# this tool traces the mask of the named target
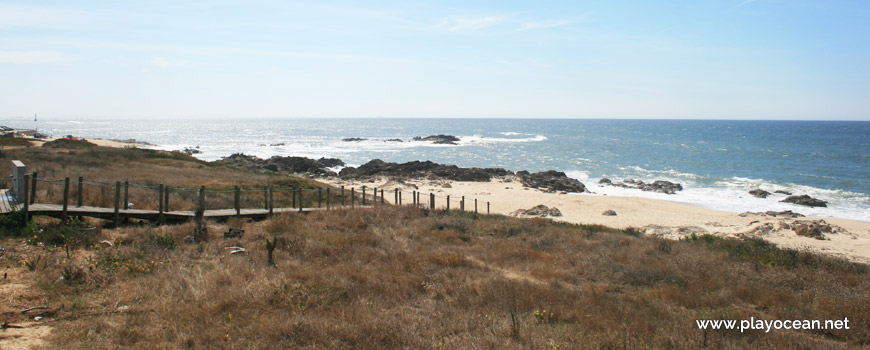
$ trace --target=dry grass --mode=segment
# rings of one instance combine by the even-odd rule
[[[870,340],[870,280],[867,266],[798,252],[790,253],[742,241],[723,241],[707,238],[678,242],[635,236],[632,231],[464,213],[385,207],[368,210],[341,210],[277,216],[261,222],[233,221],[209,224],[210,241],[196,244],[181,243],[195,230],[192,224],[156,227],[145,225],[101,230],[94,239],[115,242],[112,248],[76,244],[69,250],[23,243],[18,238],[0,241],[7,250],[0,266],[25,274],[36,286],[23,305],[46,305],[55,310],[50,348],[313,348],[368,349],[401,348],[520,348],[577,349],[748,348],[831,349],[866,348]],[[695,325],[696,318],[849,319],[853,329],[834,331],[699,331]],[[265,180],[271,176],[185,163],[175,176],[192,171],[196,180],[207,178]],[[265,239],[278,237],[274,268],[266,264]],[[230,225],[246,229],[243,238],[225,240],[222,235]],[[6,311],[0,317],[13,323],[24,319],[17,311]],[[229,254],[224,247],[244,246],[246,254]]]
[[[706,246],[703,242],[670,242],[618,233],[602,233],[542,221],[385,207],[380,209],[289,214],[260,222],[210,224],[211,241],[199,244],[170,244],[193,232],[193,225],[128,227],[102,231],[100,238],[116,242],[115,248],[76,247],[67,259],[64,251],[16,244],[2,264],[15,264],[41,254],[41,263],[31,273],[43,295],[41,303],[65,309],[58,313],[51,347],[126,348],[522,348],[698,348],[759,348],[834,349],[859,347],[870,339],[866,325],[870,320],[867,267],[844,269],[835,264],[791,268],[749,261]],[[695,318],[747,318],[751,317],[769,319],[851,319],[852,329],[839,331],[705,332],[695,329]],[[279,237],[275,268],[266,265],[265,238]],[[220,234],[229,225],[242,225],[246,231],[244,238],[224,240]],[[227,254],[226,246],[245,246],[247,254]]]

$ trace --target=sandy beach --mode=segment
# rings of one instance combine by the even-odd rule
[[[810,250],[841,257],[857,262],[870,263],[870,223],[843,219],[803,217],[797,218],[775,217],[763,214],[746,214],[715,210],[673,202],[635,197],[622,197],[591,194],[567,194],[551,193],[524,187],[516,178],[508,177],[487,182],[464,182],[440,180],[412,180],[401,182],[385,179],[368,182],[354,182],[331,178],[320,180],[336,186],[377,188],[384,189],[386,201],[392,202],[394,198],[392,191],[396,188],[403,190],[403,204],[410,203],[411,191],[422,191],[427,204],[429,192],[436,195],[436,207],[441,208],[446,207],[446,195],[451,196],[451,209],[459,209],[459,200],[464,195],[466,199],[466,210],[473,211],[476,197],[479,212],[486,212],[486,202],[490,202],[491,213],[509,215],[519,209],[528,209],[540,204],[550,207],[558,208],[562,215],[551,219],[580,224],[599,224],[617,228],[636,227],[648,234],[674,239],[693,234],[711,234],[727,237],[759,237],[784,247]],[[824,239],[800,236],[795,233],[793,226],[812,222],[816,222],[830,225],[833,232],[824,234]],[[606,210],[616,211],[616,216],[601,215]],[[799,207],[792,211],[800,213]]]
[[[154,147],[154,145],[146,142],[140,142],[136,140],[115,140],[96,138],[87,138],[85,140],[94,144],[98,146],[107,147],[112,147],[123,148],[128,147],[145,148],[149,148]],[[43,143],[53,141],[58,139],[62,139],[63,137],[52,136],[44,139],[29,139],[32,141],[42,142]]]

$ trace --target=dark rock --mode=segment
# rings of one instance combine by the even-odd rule
[[[608,209],[601,214],[604,216],[617,216],[617,213],[613,210]]]
[[[350,167],[344,168],[338,173],[340,177],[346,179],[353,179],[368,178],[376,176],[416,178],[443,179],[458,181],[468,181],[485,182],[490,181],[492,177],[511,175],[510,171],[499,168],[463,168],[453,165],[445,165],[439,164],[429,161],[415,161],[403,163],[397,163],[385,162],[379,159],[375,159],[357,168]]]
[[[549,171],[530,173],[526,171],[520,171],[516,173],[520,178],[523,185],[527,187],[544,189],[548,191],[552,191],[579,192],[577,193],[587,192],[584,184],[577,180],[569,177],[563,172],[552,170]]]
[[[425,137],[418,136],[413,138],[414,141],[430,141],[436,144],[449,144],[456,145],[460,140],[458,137],[450,135],[438,134],[440,135],[433,135]]]
[[[803,195],[799,196],[790,196],[781,201],[782,202],[792,203],[794,204],[812,207],[827,207],[827,202],[817,199],[811,197],[807,195]]]
[[[355,138],[343,138],[342,141],[345,142],[356,142],[368,140],[367,138],[359,138],[353,137]]]
[[[240,238],[244,235],[245,231],[241,229],[230,228],[227,232],[224,233],[224,237],[225,239],[236,238]]]
[[[190,147],[185,147],[182,153],[184,153],[188,155],[198,154],[202,153],[199,149],[198,145],[197,147],[194,148]]]
[[[383,141],[387,142],[404,142],[403,140],[399,139],[388,139]]]
[[[285,146],[285,143],[281,142],[282,143],[277,143],[271,144],[269,145],[273,147],[278,146]]]
[[[776,193],[783,194],[788,196],[792,195],[792,193],[788,191],[782,190],[777,190],[773,192]]]
[[[322,157],[316,161],[316,164],[323,167],[331,167],[344,166],[345,164],[342,160],[335,158],[326,158]]]
[[[559,209],[555,208],[556,207],[550,208],[541,204],[529,209],[520,209],[515,211],[510,214],[516,216],[522,216],[551,217],[561,217],[562,215]]]
[[[657,180],[651,183],[646,183],[641,180],[625,179],[620,182],[613,182],[609,179],[600,179],[599,183],[618,187],[627,188],[638,189],[643,191],[656,192],[668,194],[675,194],[676,191],[680,191],[683,189],[681,184],[663,180]]]
[[[771,193],[767,191],[760,189],[756,189],[749,191],[749,195],[750,194],[758,198],[764,198],[768,197]]]
[[[327,168],[345,165],[345,163],[339,159],[333,158],[321,158],[317,160],[303,157],[290,157],[274,156],[265,160],[254,156],[250,156],[242,154],[234,154],[217,161],[220,163],[248,169],[265,170],[287,173],[303,173],[318,176],[334,176],[337,174]]]

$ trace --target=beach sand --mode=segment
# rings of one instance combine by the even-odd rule
[[[550,193],[525,187],[515,178],[510,177],[486,182],[465,182],[438,180],[413,180],[401,182],[382,179],[369,182],[353,182],[332,178],[318,180],[338,186],[355,187],[358,192],[361,187],[384,189],[385,201],[393,202],[395,196],[393,190],[399,187],[403,192],[403,204],[411,204],[411,190],[423,191],[423,201],[428,207],[429,193],[436,194],[436,206],[443,209],[446,205],[446,196],[450,195],[451,209],[458,209],[460,198],[466,196],[465,210],[474,211],[474,199],[478,199],[478,212],[485,213],[489,201],[491,213],[508,215],[519,209],[528,209],[540,204],[560,209],[562,216],[551,219],[580,224],[599,224],[617,228],[635,227],[648,234],[674,239],[693,234],[711,234],[727,237],[758,237],[788,248],[805,249],[841,257],[857,262],[870,263],[870,223],[851,220],[807,217],[799,218],[774,217],[761,214],[743,214],[710,209],[674,202],[634,197],[622,197],[591,194],[568,194]],[[796,224],[821,220],[835,228],[833,233],[824,233],[824,240],[797,235],[793,228]],[[617,216],[605,216],[601,214],[608,209],[616,212]],[[800,213],[799,207],[792,211]]]
[[[127,147],[146,148],[151,148],[155,146],[151,144],[146,142],[139,142],[135,140],[114,140],[95,138],[87,138],[85,140],[94,144],[98,146],[109,147],[123,148]],[[31,141],[41,142],[43,143],[63,138],[61,137],[53,137],[55,136],[42,139],[35,139],[27,138]]]

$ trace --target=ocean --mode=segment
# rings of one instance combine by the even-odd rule
[[[148,141],[160,149],[174,150],[198,146],[202,153],[196,156],[206,160],[215,160],[233,153],[243,153],[266,158],[274,155],[339,158],[354,167],[376,158],[394,162],[427,160],[467,167],[500,167],[512,170],[559,170],[581,181],[595,194],[655,198],[733,212],[778,210],[791,210],[807,215],[870,221],[870,122],[784,121],[491,119],[399,119],[377,118],[370,119],[166,120],[78,120],[0,121],[12,127],[37,128],[42,132],[58,136],[70,134],[85,137]],[[683,184],[683,191],[670,195],[597,185],[602,177],[618,180],[630,178],[646,181],[661,179]],[[757,188],[769,191],[784,190],[798,195],[805,194],[830,202],[827,208],[810,208],[779,202],[786,195],[774,194],[765,199],[755,198],[746,192]],[[461,140],[457,145],[438,145],[427,142],[408,142],[414,137],[435,134],[457,135]],[[344,142],[342,138],[367,138],[361,142]],[[398,138],[405,142],[385,141]]]

